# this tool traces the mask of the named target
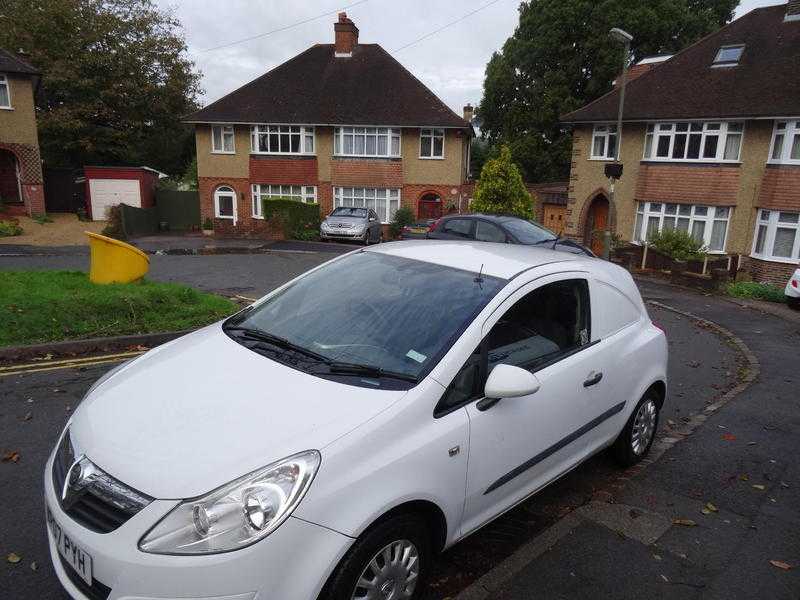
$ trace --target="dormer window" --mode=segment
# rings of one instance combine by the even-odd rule
[[[720,48],[711,67],[732,67],[737,66],[739,62],[745,47],[744,45],[728,45]]]

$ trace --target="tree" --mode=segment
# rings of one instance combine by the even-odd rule
[[[483,167],[476,187],[474,199],[470,206],[471,211],[493,214],[507,214],[514,215],[527,219],[531,219],[533,215],[533,201],[526,188],[519,170],[512,160],[512,155],[508,146],[502,146],[498,157],[487,160]]]
[[[499,52],[495,52],[486,67],[483,97],[477,112],[482,120],[481,131],[492,145],[507,143],[529,181],[545,181],[566,178],[569,173],[571,141],[565,129],[559,122],[559,116],[576,109],[608,92],[622,65],[622,49],[607,34],[612,27],[621,27],[634,36],[630,60],[637,61],[645,56],[662,53],[674,53],[730,21],[739,0],[556,0],[527,0],[520,5],[518,27]]]
[[[29,60],[42,74],[42,82],[36,100],[40,145],[44,159],[49,165],[79,167],[88,164],[120,164],[147,165],[173,175],[182,174],[191,156],[193,141],[190,127],[180,123],[180,118],[196,109],[200,77],[186,56],[186,46],[179,23],[172,13],[158,8],[152,0],[4,0],[0,24],[0,46],[12,51],[22,48],[29,53]]]

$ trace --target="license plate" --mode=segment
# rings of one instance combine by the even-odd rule
[[[46,512],[48,526],[52,534],[59,553],[64,559],[88,585],[92,586],[92,557],[75,543],[57,522],[48,506]]]

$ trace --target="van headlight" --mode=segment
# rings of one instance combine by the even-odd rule
[[[247,546],[265,537],[280,526],[291,514],[306,493],[319,467],[322,458],[317,450],[308,450],[294,455],[258,470],[221,487],[202,497],[183,501],[171,511],[140,540],[139,547],[142,551],[157,554],[207,554],[230,551]]]

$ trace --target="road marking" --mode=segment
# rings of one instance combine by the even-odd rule
[[[4,367],[0,374],[0,378],[15,375],[83,367],[119,362],[138,356],[145,352],[132,352],[121,354],[101,356],[80,359],[76,359],[72,361],[53,361],[60,363],[48,366],[48,362],[44,361],[38,364],[21,365],[14,367]]]
[[[46,365],[52,366],[73,363],[89,363],[99,359],[104,360],[106,359],[131,357],[141,355],[144,351],[130,351],[132,352],[118,353],[81,358],[77,358],[57,360],[44,360],[33,363],[18,364],[4,367],[0,367],[0,372],[15,370],[19,370],[27,368],[37,368]]]

